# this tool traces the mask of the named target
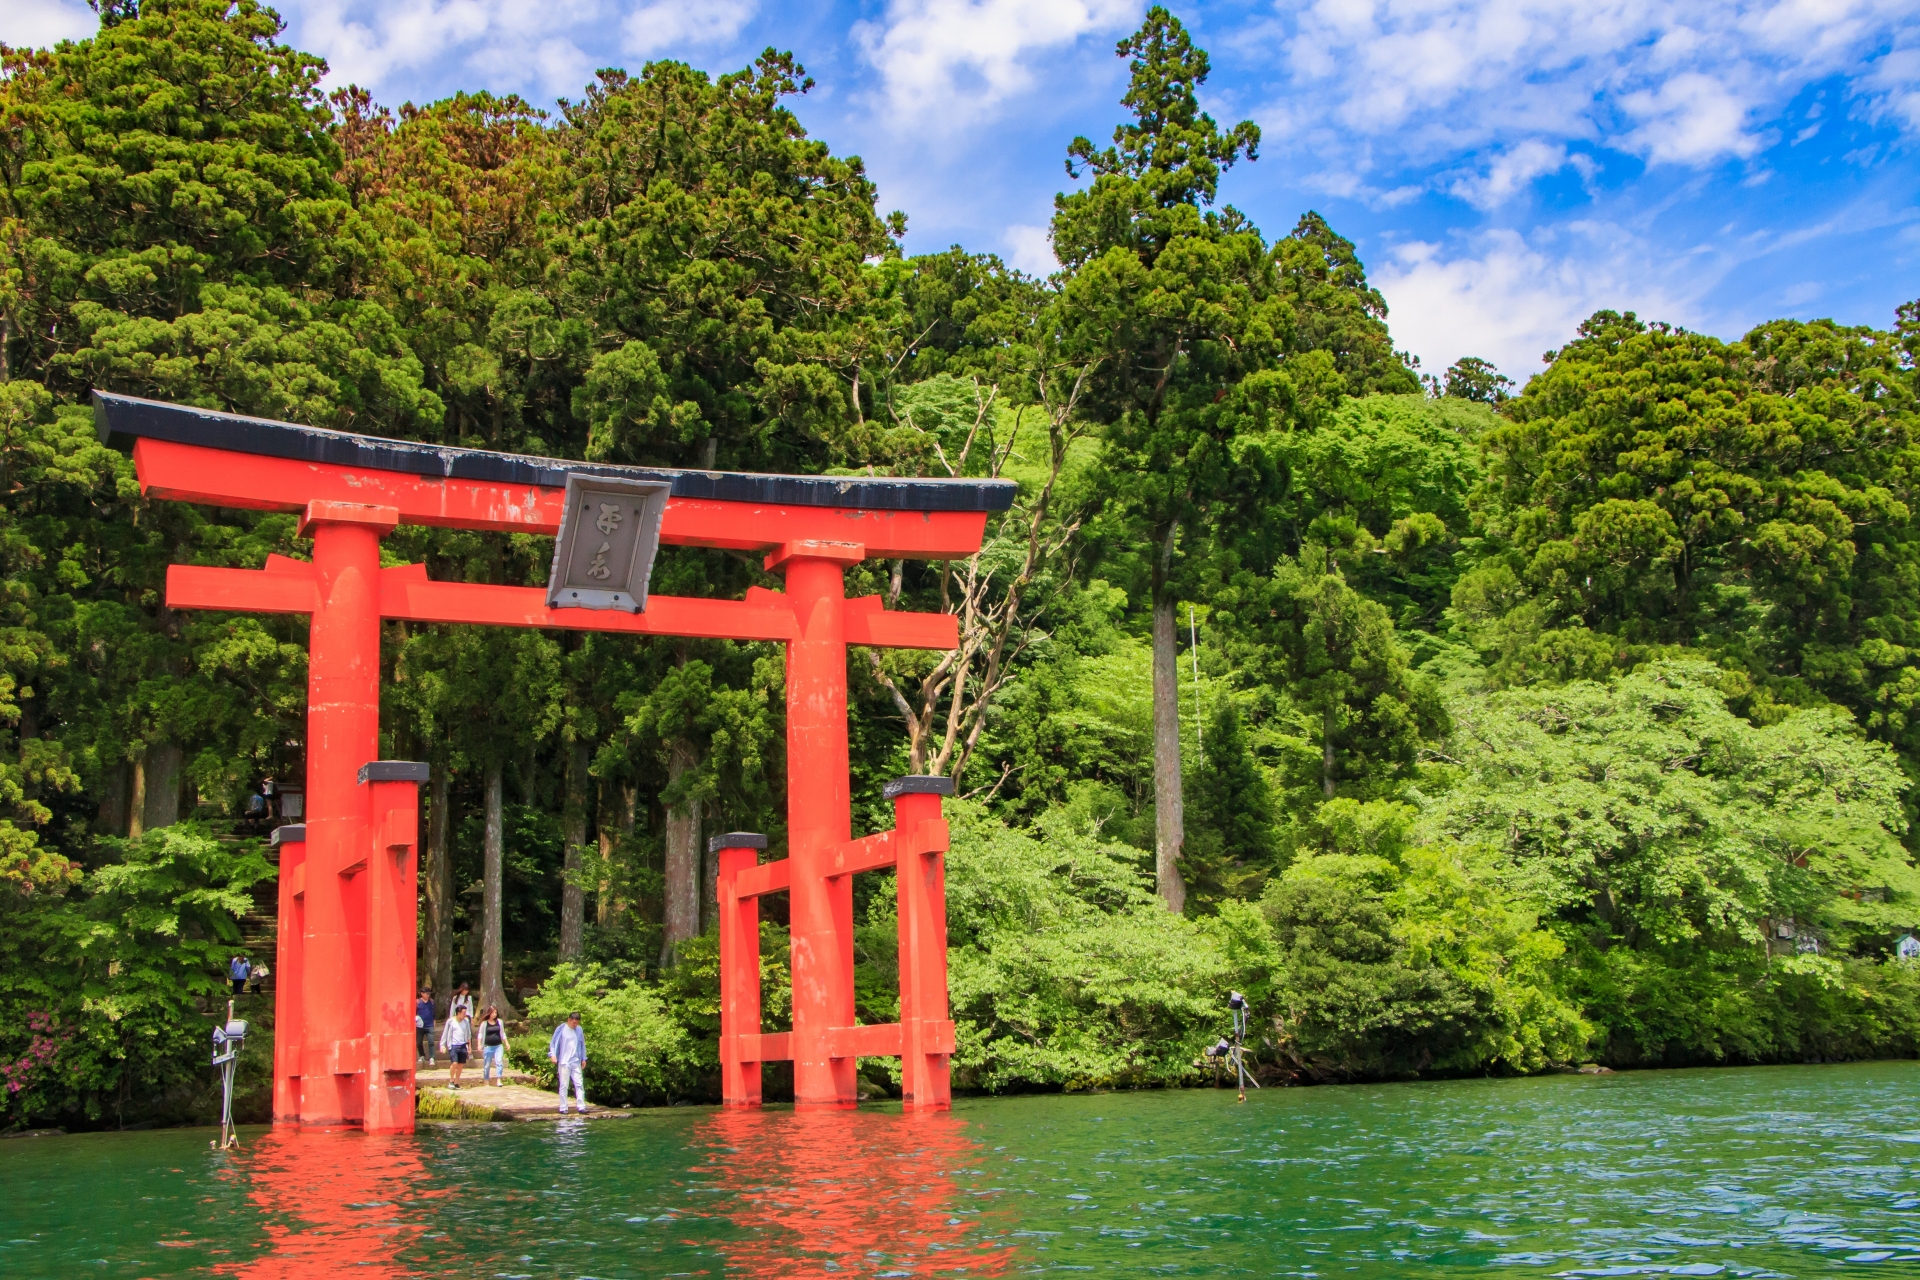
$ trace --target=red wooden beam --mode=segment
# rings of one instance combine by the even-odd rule
[[[630,634],[784,642],[794,637],[796,622],[781,593],[755,589],[745,602],[651,596],[645,613],[548,608],[542,589],[430,581],[421,564],[382,569],[380,607],[384,618],[421,622],[607,631]],[[168,607],[268,613],[313,613],[319,590],[309,564],[273,555],[264,571],[183,565],[168,566]],[[873,608],[847,617],[847,642],[873,646],[949,649],[958,644],[957,618],[944,614],[890,613],[879,610],[876,596]]]
[[[167,605],[174,609],[208,609],[270,613],[295,613],[311,615],[318,606],[318,585],[313,576],[186,565],[169,565],[167,573]]]
[[[784,859],[778,861],[761,864],[741,870],[735,880],[734,894],[740,898],[757,897],[788,890],[791,885],[791,863]]]
[[[896,860],[895,842],[896,832],[887,830],[837,846],[828,859],[826,873],[831,876],[847,875],[892,866]]]
[[[432,582],[426,578],[423,565],[382,571],[381,606],[382,617],[420,622],[589,630],[628,634],[785,642],[794,635],[794,619],[788,610],[756,607],[739,601],[649,596],[646,611],[636,615],[617,610],[549,609],[542,588]]]
[[[848,1026],[832,1028],[828,1033],[829,1051],[832,1057],[841,1058],[876,1056],[900,1056],[902,1052],[902,1027],[897,1023]]]
[[[303,511],[312,500],[392,506],[403,524],[556,534],[564,502],[564,489],[442,478],[269,457],[147,438],[135,441],[134,458],[143,493],[152,498],[256,510]],[[760,551],[802,541],[861,544],[875,558],[963,558],[979,550],[988,513],[959,511],[894,511],[671,498],[666,509],[660,540],[669,544]]]
[[[742,1060],[758,1062],[791,1060],[790,1032],[744,1034],[739,1037]]]

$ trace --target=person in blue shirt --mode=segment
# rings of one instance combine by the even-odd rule
[[[579,1013],[570,1013],[563,1024],[556,1028],[550,1041],[549,1059],[556,1064],[558,1081],[558,1111],[565,1114],[569,1080],[573,1083],[577,1113],[584,1114],[587,1110],[582,1073],[587,1056],[584,1034]]]
[[[417,1065],[423,1064],[429,1067],[434,1066],[434,1046],[433,1031],[435,1023],[435,1006],[430,989],[421,989],[417,1003],[415,1018]]]
[[[251,962],[243,955],[236,955],[231,958],[229,969],[229,975],[232,985],[232,993],[237,996],[243,993],[252,971]]]

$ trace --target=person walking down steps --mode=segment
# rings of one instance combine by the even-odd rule
[[[556,1063],[558,1083],[558,1111],[565,1114],[569,1080],[573,1085],[578,1115],[587,1111],[582,1073],[587,1054],[579,1013],[573,1013],[554,1031],[549,1048],[549,1059]]]

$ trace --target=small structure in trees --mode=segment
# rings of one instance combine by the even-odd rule
[[[729,839],[722,854],[723,1086],[729,1105],[757,1105],[761,1061],[792,1059],[798,1106],[853,1106],[856,1056],[901,1054],[909,1107],[948,1106],[947,1058],[954,1044],[945,977],[943,778],[904,778],[887,789],[897,808],[897,829],[852,841],[846,710],[848,645],[954,649],[959,635],[953,615],[887,612],[878,597],[844,598],[844,570],[868,557],[958,559],[979,549],[989,513],[1010,506],[1015,486],[1001,481],[789,476],[605,466],[375,438],[96,392],[94,412],[103,437],[130,438],[142,491],[151,498],[297,513],[315,546],[311,563],[273,555],[260,570],[171,565],[166,585],[170,608],[307,614],[311,616],[305,823],[275,833],[282,854],[274,1102],[275,1122],[405,1133],[413,1128],[418,796],[426,765],[377,759],[381,619],[781,642],[786,646],[789,857],[761,865],[753,838]],[[422,565],[381,567],[380,538],[401,523],[560,535],[549,588],[433,582]],[[857,1026],[854,1019],[851,875],[899,865],[902,1015],[898,1025]],[[743,601],[647,596],[650,542],[762,552],[787,589],[750,588]],[[781,890],[791,895],[793,1031],[759,1033],[757,898]]]

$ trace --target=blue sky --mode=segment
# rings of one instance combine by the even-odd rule
[[[1436,371],[1463,355],[1483,355],[1520,381],[1594,309],[1613,306],[1730,338],[1779,315],[1889,326],[1895,305],[1920,295],[1920,0],[1303,0],[1262,3],[1216,0],[1172,5],[1214,57],[1206,104],[1224,124],[1248,116],[1264,128],[1261,158],[1228,174],[1221,195],[1275,237],[1312,207],[1355,242],[1389,303],[1395,340]],[[517,92],[542,104],[576,94],[595,69],[673,56],[715,72],[740,67],[767,44],[795,51],[819,83],[796,109],[814,136],[867,160],[886,207],[906,210],[912,252],[959,243],[1039,272],[1052,268],[1045,230],[1067,143],[1077,132],[1102,140],[1117,121],[1126,68],[1111,52],[1146,6],[1120,0],[882,0],[794,5],[752,0],[290,0],[281,6],[293,42],[329,58],[335,83],[358,82],[390,104],[474,88]],[[0,42],[35,45],[91,31],[93,17],[80,0],[0,0]]]

